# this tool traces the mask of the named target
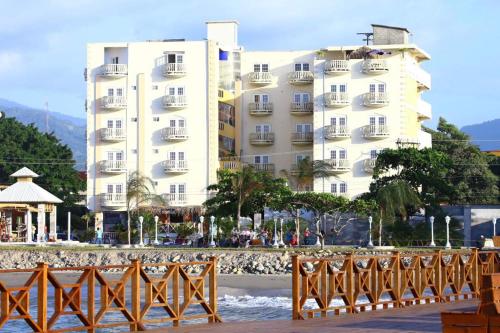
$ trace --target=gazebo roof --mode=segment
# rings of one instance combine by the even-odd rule
[[[24,177],[36,178],[40,176],[34,172],[30,169],[26,167],[24,167],[10,175],[11,177],[18,178],[26,178]]]
[[[0,192],[0,203],[63,203],[60,199],[31,181],[31,179],[39,176],[28,168],[24,167],[10,176],[18,178],[18,181]]]

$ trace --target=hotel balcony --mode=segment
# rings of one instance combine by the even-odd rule
[[[189,171],[188,166],[188,164],[186,160],[167,160],[162,163],[164,168],[164,172],[168,174],[173,173],[185,173]]]
[[[108,110],[118,110],[123,109],[127,107],[127,101],[125,97],[123,96],[103,96],[101,100],[101,108]]]
[[[431,75],[426,71],[419,66],[415,64],[408,64],[407,67],[407,71],[410,77],[414,79],[417,83],[417,86],[419,90],[430,90],[431,88]]]
[[[376,158],[368,158],[363,161],[363,167],[365,172],[368,173],[373,173],[375,165],[376,165]]]
[[[178,141],[187,140],[188,138],[187,128],[183,127],[167,127],[161,130],[161,136],[164,141]]]
[[[271,83],[273,78],[270,72],[253,72],[248,74],[248,78],[250,83],[256,85],[267,85]]]
[[[368,107],[383,107],[389,105],[389,99],[387,93],[383,92],[375,93],[368,92],[370,93],[365,93],[363,96],[363,104]]]
[[[186,204],[187,202],[187,197],[186,193],[166,193],[162,195],[163,198],[166,202],[168,206],[181,206]]]
[[[417,115],[419,120],[428,120],[432,118],[432,108],[431,104],[423,100],[419,99],[417,102]]]
[[[313,112],[314,107],[314,103],[310,102],[307,102],[303,103],[291,103],[291,114],[293,115],[300,116],[305,115],[303,116],[311,115]]]
[[[163,75],[167,77],[173,76],[171,77],[173,77],[186,75],[186,64],[182,63],[168,63],[164,65],[163,70]]]
[[[122,160],[102,160],[100,166],[100,171],[104,173],[109,173],[114,174],[119,173],[123,173],[127,172],[126,163],[126,161]]]
[[[327,74],[341,74],[346,73],[350,71],[349,61],[347,60],[330,60],[325,62],[324,72]]]
[[[333,140],[340,139],[349,138],[351,135],[349,128],[347,126],[337,125],[328,125],[324,127],[324,137],[327,139]]]
[[[290,84],[295,85],[300,85],[309,84],[313,83],[314,79],[314,75],[313,72],[309,71],[296,71],[289,73],[288,79]]]
[[[363,136],[366,139],[383,139],[389,137],[390,133],[387,125],[367,125],[362,128]]]
[[[327,163],[330,165],[330,169],[327,172],[335,174],[340,173],[344,173],[350,171],[351,169],[350,163],[348,159],[326,159],[323,161]]]
[[[343,107],[351,104],[348,93],[344,92],[328,92],[324,94],[324,98],[325,106],[330,107]]]
[[[162,102],[163,108],[168,109],[181,109],[187,107],[187,99],[185,95],[166,95],[165,97],[164,95]]]
[[[271,103],[249,103],[248,108],[249,108],[249,112],[251,115],[258,116],[264,116],[271,115],[273,112],[273,104]]]
[[[292,144],[299,145],[308,145],[313,143],[313,132],[293,132],[291,138]]]
[[[378,59],[368,59],[363,61],[362,66],[362,72],[366,74],[378,74],[387,73],[389,70],[389,68],[386,60]]]
[[[102,207],[115,208],[121,208],[126,206],[126,195],[123,193],[102,193],[100,199],[100,203]]]
[[[105,64],[100,67],[100,74],[103,76],[113,78],[117,78],[127,76],[128,70],[127,65],[125,64]]]
[[[227,157],[219,160],[219,169],[226,170],[235,171],[241,169],[242,165],[242,162],[238,159],[240,158],[233,158]]]
[[[257,133],[251,133],[249,139],[251,144],[256,145],[270,145],[274,144],[275,137],[274,133],[264,132],[261,132]]]
[[[126,132],[125,129],[119,128],[103,128],[100,133],[101,141],[105,141],[114,142],[121,141],[125,140],[126,136]]]
[[[253,164],[248,164],[257,172],[263,172],[270,173],[274,174],[275,170],[275,165],[271,163],[255,163]]]

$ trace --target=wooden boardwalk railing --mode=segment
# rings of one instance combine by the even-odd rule
[[[210,322],[222,321],[217,312],[217,299],[216,258],[212,257],[209,261],[197,262],[145,264],[133,259],[129,265],[93,266],[58,268],[49,268],[46,263],[40,263],[33,269],[0,270],[0,331],[8,323],[14,320],[23,320],[35,332],[57,332],[80,331],[94,332],[98,329],[122,326],[128,326],[131,331],[144,331],[147,325],[169,322],[178,327],[182,321],[205,318]],[[6,274],[20,276],[16,286],[11,286],[1,278]],[[160,275],[152,276],[145,271],[149,267],[164,268],[165,272]],[[71,272],[74,279],[74,283],[60,282],[69,278],[55,273]],[[205,280],[208,280],[209,296],[205,295]],[[151,316],[152,309],[159,309],[160,315]],[[36,295],[36,302],[31,304],[30,296]],[[194,267],[199,268],[198,273],[191,273]],[[196,309],[192,309],[196,304],[200,306]],[[19,333],[26,329],[18,329]]]
[[[391,307],[400,307],[433,302],[444,302],[479,297],[480,277],[484,274],[500,272],[500,258],[498,252],[479,252],[475,249],[467,252],[449,252],[439,251],[421,254],[402,254],[396,251],[389,255],[373,256],[357,256],[351,255],[323,258],[302,258],[292,255],[292,303],[293,319],[304,319],[319,316],[324,317],[330,314],[338,314],[342,312],[353,313]],[[315,300],[315,306],[305,304],[310,299]]]

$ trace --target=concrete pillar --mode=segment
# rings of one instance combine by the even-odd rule
[[[45,241],[44,230],[45,232],[45,205],[43,204],[38,204],[38,208],[37,225],[37,242],[41,242]]]
[[[50,221],[49,229],[50,227],[49,234],[49,239],[51,239],[54,241],[58,240],[57,239],[57,208],[54,204],[52,211],[50,213],[50,218],[49,223]]]
[[[465,205],[464,208],[463,219],[464,217],[464,245],[469,247],[472,245],[471,242],[471,228],[472,224],[471,217],[471,206],[469,205]]]
[[[32,241],[32,216],[30,211],[28,209],[25,214],[26,235],[26,243],[31,243]]]

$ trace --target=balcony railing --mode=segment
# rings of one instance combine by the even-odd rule
[[[163,193],[163,198],[167,203],[168,206],[178,206],[185,205],[187,202],[187,197],[186,193],[165,193],[164,195]]]
[[[174,109],[185,108],[187,105],[187,99],[185,95],[167,95],[163,97],[163,107],[167,109]]]
[[[340,74],[345,73],[350,71],[350,68],[348,60],[330,60],[325,62],[325,66],[324,70],[326,74]]]
[[[324,94],[325,104],[328,107],[341,107],[345,106],[350,105],[351,102],[349,98],[349,94],[346,92],[328,92]]]
[[[249,106],[248,106],[250,114],[256,116],[262,116],[271,115],[273,111],[273,104],[271,103],[249,103]]]
[[[314,76],[313,72],[309,71],[295,71],[290,73],[289,74],[288,79],[290,84],[297,85],[309,84],[313,82],[314,80]]]
[[[431,104],[423,100],[419,99],[417,102],[417,114],[419,119],[422,120],[427,120],[432,118],[432,108]]]
[[[327,160],[323,160],[330,165],[330,167],[329,172],[334,173],[341,173],[350,171],[351,168],[350,163],[348,159],[325,159]]]
[[[102,194],[101,195],[101,206],[106,207],[113,207],[117,208],[126,206],[126,195],[123,193],[104,193]]]
[[[101,140],[104,141],[121,141],[125,139],[126,137],[126,131],[122,128],[104,128],[102,129],[101,130]]]
[[[303,115],[309,115],[313,113],[314,107],[314,103],[310,102],[303,102],[297,103],[293,102],[295,103],[291,103],[291,114],[300,116]]]
[[[163,129],[162,128],[161,135],[163,140],[168,141],[176,141],[189,139],[188,138],[187,128],[183,127],[168,127]]]
[[[249,137],[250,141],[251,144],[256,145],[270,145],[274,144],[275,137],[274,133],[268,132],[260,132],[258,133],[251,133]]]
[[[365,159],[363,162],[364,171],[367,173],[373,173],[374,167],[375,169],[376,162],[376,158],[367,158],[369,159]]]
[[[103,64],[100,69],[100,73],[102,76],[111,77],[121,77],[126,76],[128,72],[127,65],[125,64]]]
[[[235,171],[240,169],[242,165],[242,162],[238,159],[228,157],[230,158],[224,158],[220,160],[219,161],[219,168],[223,170],[230,170]]]
[[[186,75],[186,64],[182,63],[168,63],[164,65],[163,70],[163,75],[166,76],[182,76]]]
[[[291,138],[293,144],[312,144],[313,142],[313,132],[293,132]]]
[[[363,103],[365,106],[372,107],[381,107],[389,105],[389,99],[387,93],[383,92],[368,92],[370,93],[365,93],[363,96]]]
[[[367,59],[363,61],[362,65],[362,69],[363,73],[370,74],[378,74],[387,73],[389,70],[389,68],[386,60],[378,59]]]
[[[338,139],[347,138],[351,136],[351,135],[350,131],[348,127],[344,125],[328,125],[324,127],[324,135],[326,139]]]
[[[386,125],[368,125],[363,127],[363,137],[369,139],[374,139],[385,138],[389,136],[390,135],[388,126]]]
[[[260,172],[274,173],[275,169],[275,165],[271,163],[257,163],[253,164],[249,164],[255,171]]]
[[[184,173],[189,171],[188,166],[188,164],[186,160],[167,160],[163,162],[163,165],[165,173]]]
[[[123,173],[127,171],[126,166],[126,161],[122,160],[102,160],[100,168],[101,172],[106,173]]]
[[[250,83],[256,85],[266,85],[272,83],[272,77],[271,73],[267,72],[251,72],[253,73],[249,73],[248,78]]]
[[[127,107],[127,102],[126,97],[122,96],[103,96],[101,100],[101,106],[103,109],[112,110],[116,110],[123,109]]]

